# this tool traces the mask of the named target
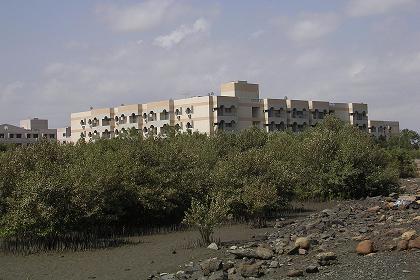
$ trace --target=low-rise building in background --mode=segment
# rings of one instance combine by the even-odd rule
[[[57,130],[48,128],[48,120],[42,119],[34,118],[20,121],[20,126],[17,126],[9,124],[4,124],[0,125],[0,144],[13,144],[24,145],[34,143],[42,139],[57,140]]]

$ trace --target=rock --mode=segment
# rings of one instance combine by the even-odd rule
[[[410,230],[405,232],[401,235],[401,239],[404,240],[409,240],[413,239],[416,234],[416,230]]]
[[[298,251],[299,255],[306,255],[307,254],[307,250],[303,249],[299,249]]]
[[[360,235],[352,237],[352,240],[357,241],[361,241],[365,239],[366,237],[362,235]]]
[[[252,258],[267,260],[272,258],[274,256],[273,249],[260,246],[255,249],[256,250],[249,248],[241,248],[234,250],[228,250],[228,252],[235,255],[236,257],[241,258],[245,257]]]
[[[361,228],[359,230],[360,233],[367,233],[369,229],[365,227]]]
[[[389,196],[390,197],[394,199],[397,199],[398,198],[398,194],[394,192],[392,193],[390,193]]]
[[[161,275],[163,274],[160,275],[160,279],[163,280],[175,280],[177,279],[175,275],[176,274],[170,274],[164,273],[166,274]]]
[[[259,277],[264,274],[261,267],[263,262],[261,260],[260,262],[256,262],[251,264],[243,263],[240,264],[238,268],[238,271],[241,276],[246,277]]]
[[[373,206],[375,207],[371,207],[366,210],[369,212],[378,212],[380,210],[380,206]]]
[[[327,217],[335,215],[335,212],[333,210],[329,209],[325,209],[321,211],[321,215],[324,217]]]
[[[307,273],[318,273],[319,271],[318,267],[314,265],[311,265],[307,267],[306,270]]]
[[[386,221],[386,217],[387,216],[383,215],[379,218],[379,220],[377,221],[382,222]]]
[[[228,275],[226,274],[222,271],[217,271],[213,273],[213,274],[209,276],[208,280],[226,280],[228,279]]]
[[[223,263],[222,271],[223,269],[223,271],[227,271],[232,268],[233,268],[235,264],[234,262],[229,260],[229,261]]]
[[[388,202],[387,204],[387,208],[393,210],[399,209],[398,208],[398,207],[396,203],[394,202]]]
[[[336,262],[337,258],[337,255],[333,252],[324,252],[316,255],[316,257],[318,261],[318,263],[322,266],[330,265]]]
[[[222,266],[222,261],[217,258],[213,258],[204,261],[200,263],[200,265],[202,269],[205,276],[209,276],[211,273],[219,270],[222,269],[223,265]]]
[[[308,250],[310,247],[310,240],[308,238],[304,237],[301,237],[297,238],[295,242],[295,246],[297,246],[301,249],[303,249]]]
[[[370,240],[364,240],[359,243],[356,248],[356,252],[361,255],[366,255],[371,253],[374,252],[373,242]]]
[[[269,267],[270,268],[278,268],[279,266],[279,262],[277,261],[271,261]]]
[[[214,250],[218,250],[219,249],[216,243],[212,243],[206,248]]]
[[[304,275],[304,272],[301,270],[291,269],[293,270],[289,270],[287,273],[287,276],[290,277],[299,277]]]
[[[287,255],[295,255],[299,253],[299,246],[295,246],[288,248],[286,251]]]
[[[405,240],[400,240],[397,245],[397,249],[401,251],[407,250],[408,248],[409,241]]]
[[[409,241],[408,246],[408,248],[413,249],[413,248],[420,249],[420,237],[418,237],[414,239]]]

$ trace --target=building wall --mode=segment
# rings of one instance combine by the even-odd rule
[[[24,145],[34,143],[41,139],[56,140],[57,138],[57,129],[48,129],[48,120],[32,119],[30,120],[23,120],[19,123],[22,127],[20,127],[8,124],[4,124],[0,125],[0,143],[5,144],[17,144]]]
[[[58,142],[63,144],[68,143],[72,143],[71,134],[71,127],[66,127],[62,128],[58,128],[57,131],[57,140]]]
[[[94,140],[100,137],[105,138],[111,138],[117,136],[122,132],[131,129],[141,130],[144,135],[165,135],[165,127],[172,126],[183,132],[190,131],[196,131],[212,135],[219,130],[230,131],[239,131],[254,126],[271,131],[280,131],[288,129],[298,132],[309,126],[314,126],[323,120],[327,114],[333,114],[340,119],[363,130],[368,132],[368,109],[367,104],[359,103],[331,103],[324,101],[317,101],[278,99],[259,99],[259,85],[247,83],[246,81],[227,82],[221,85],[221,95],[200,96],[174,100],[167,100],[142,104],[123,105],[112,108],[92,109],[88,111],[71,114],[71,138],[74,143],[82,136],[87,140]],[[393,131],[398,131],[397,125],[393,124]],[[104,120],[107,125],[102,125]]]
[[[394,135],[398,135],[399,131],[399,122],[393,121],[388,121],[370,120],[369,123],[369,132],[376,138],[383,138],[388,139],[392,136]]]

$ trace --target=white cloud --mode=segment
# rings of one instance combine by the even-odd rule
[[[289,31],[289,35],[291,39],[298,42],[302,42],[306,41],[315,40],[325,36],[333,32],[338,28],[339,24],[339,19],[337,15],[333,13],[326,14],[305,14],[301,16],[301,19],[294,23],[291,27]]]
[[[326,55],[320,50],[308,50],[310,51],[306,51],[298,56],[295,61],[296,66],[307,68],[320,66],[320,64],[325,63],[326,57]]]
[[[210,25],[208,21],[202,18],[195,21],[191,26],[182,25],[168,35],[163,35],[158,37],[154,39],[154,44],[163,48],[169,49],[178,44],[184,40],[188,37],[195,34],[207,31],[209,29]]]
[[[105,18],[114,30],[125,32],[136,31],[144,31],[157,26],[164,21],[166,17],[173,0],[147,0],[149,1],[127,6],[117,6],[113,5],[99,6],[96,11],[104,18]]]
[[[9,101],[9,99],[16,98],[19,90],[20,90],[24,87],[24,83],[20,81],[17,81],[10,83],[3,86],[0,83],[0,100],[7,101]]]
[[[357,17],[374,15],[387,13],[396,9],[415,2],[414,0],[352,0],[347,7],[347,14],[350,16]]]
[[[349,69],[349,76],[352,78],[357,78],[361,76],[366,69],[366,64],[362,62],[357,62],[352,64]]]

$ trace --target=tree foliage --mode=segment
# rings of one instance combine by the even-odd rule
[[[219,133],[210,137],[197,133],[182,134],[169,127],[168,137],[156,137],[144,138],[132,131],[112,140],[98,140],[94,143],[59,144],[50,142],[41,142],[30,146],[4,149],[0,152],[0,235],[6,237],[59,236],[65,233],[93,231],[99,227],[105,229],[137,227],[147,225],[159,225],[180,223],[186,215],[191,224],[199,225],[207,237],[211,229],[206,224],[216,225],[225,214],[225,208],[234,216],[263,221],[269,213],[282,208],[295,197],[303,199],[312,198],[357,198],[373,195],[385,194],[396,189],[401,168],[401,156],[378,144],[367,134],[330,116],[321,124],[302,133],[293,134],[289,132],[269,133],[254,128],[237,133]],[[214,210],[216,215],[209,215]]]

